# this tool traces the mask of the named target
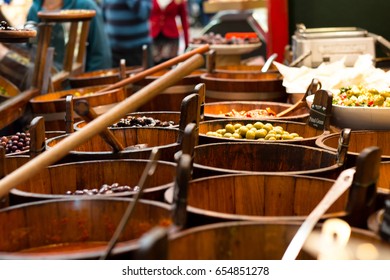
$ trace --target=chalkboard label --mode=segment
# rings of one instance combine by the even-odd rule
[[[310,109],[310,114],[308,124],[313,127],[320,130],[328,130],[329,128],[330,119],[332,106],[332,93],[328,91],[324,90],[319,90],[315,93],[313,103]]]

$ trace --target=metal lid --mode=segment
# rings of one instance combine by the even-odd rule
[[[342,38],[361,37],[365,37],[369,35],[367,30],[355,27],[336,27],[314,28],[306,28],[304,24],[297,24],[295,34],[297,38],[306,39],[314,39],[337,38]]]

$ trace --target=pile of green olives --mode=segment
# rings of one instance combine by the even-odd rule
[[[234,139],[260,140],[293,140],[304,139],[297,133],[291,133],[285,130],[280,126],[275,126],[270,123],[257,122],[253,124],[249,123],[245,125],[238,123],[232,124],[230,123],[225,125],[225,128],[219,129],[216,131],[210,131],[206,133],[207,136],[220,137]]]

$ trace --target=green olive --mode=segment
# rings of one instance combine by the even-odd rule
[[[255,131],[251,130],[248,130],[246,133],[246,139],[255,139]]]
[[[235,123],[234,126],[235,131],[236,130],[240,128],[242,125],[239,123]]]
[[[273,129],[273,125],[271,123],[267,123],[262,127],[268,131],[272,130]]]
[[[258,130],[257,130],[255,135],[256,139],[259,138],[265,138],[265,137],[267,134],[268,133],[266,129],[262,128]]]
[[[226,129],[218,129],[216,132],[219,134],[224,135],[226,133]]]
[[[245,126],[241,126],[239,129],[239,134],[243,137],[245,137],[247,132],[249,131],[249,128]]]
[[[247,126],[246,127],[249,129],[253,128],[253,124],[249,123],[245,125]]]
[[[228,132],[223,135],[224,138],[228,138],[232,137],[232,133]]]
[[[262,129],[264,125],[262,122],[256,122],[253,126],[257,129]]]
[[[283,134],[282,136],[282,140],[292,140],[293,138],[294,137],[289,134]]]
[[[235,128],[234,128],[233,124],[226,124],[225,128],[226,132],[233,133],[235,132]]]
[[[243,138],[240,134],[235,132],[235,133],[232,134],[232,136],[236,139],[242,139]]]

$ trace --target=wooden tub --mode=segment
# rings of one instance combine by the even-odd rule
[[[120,72],[119,68],[112,68],[110,69],[106,69],[87,72],[76,75],[69,77],[70,86],[73,88],[80,88],[93,86],[114,84],[120,81]],[[133,66],[129,67],[126,67],[126,75],[127,77],[133,74],[139,73],[144,70],[142,66]]]
[[[176,128],[163,128],[153,127],[155,128],[140,127],[134,128],[130,127],[123,129],[111,129],[112,133],[125,148],[123,151],[117,152],[113,152],[112,147],[107,144],[99,135],[96,135],[74,149],[65,156],[61,162],[78,161],[84,161],[110,159],[148,159],[153,148],[158,147],[160,151],[160,160],[174,161],[174,154],[179,150],[181,145],[178,141],[180,131]],[[46,149],[49,150],[66,138],[67,134],[49,139],[46,142]]]
[[[381,131],[359,130],[351,130],[349,134],[348,155],[348,164],[354,166],[357,157],[362,150],[367,147],[372,146],[376,146],[380,148],[382,153],[381,158],[382,161],[390,161],[390,131]],[[340,133],[331,133],[333,134],[324,135],[320,137],[316,140],[316,145],[321,148],[331,151],[336,151],[338,146],[338,142],[340,137]]]
[[[144,117],[148,118],[152,118],[155,120],[159,120],[162,122],[172,122],[172,126],[169,127],[178,128],[179,126],[181,114],[180,112],[172,111],[155,111],[153,112],[135,112],[127,114],[124,119],[128,117],[142,118]],[[74,124],[74,129],[75,131],[79,130],[86,125],[86,121],[81,121]],[[122,126],[112,127],[110,128],[116,129],[120,129],[128,127],[129,126],[124,125]]]
[[[304,221],[309,214],[317,205],[333,185],[335,180],[296,175],[246,174],[231,174],[229,175],[222,175],[190,180],[188,187],[188,193],[187,210],[189,214],[189,224],[198,225],[213,222],[240,220],[263,221]],[[348,190],[329,208],[323,218],[336,217],[341,217],[346,215],[345,211],[348,199]],[[173,186],[165,191],[165,200],[172,204],[173,196]]]
[[[195,86],[200,83],[200,76],[205,73],[205,70],[199,69],[194,71],[189,75],[185,77],[179,82],[173,86],[169,87],[151,100],[139,108],[138,107],[138,111],[180,111],[181,103],[184,97],[194,92]],[[168,72],[170,71],[168,69],[161,71],[157,72],[134,84],[134,91],[139,89],[148,85]]]
[[[281,260],[287,248],[299,227],[301,223],[291,222],[270,222],[230,222],[220,223],[192,228],[176,233],[170,238],[169,243],[168,258],[178,260]],[[379,251],[386,252],[390,252],[390,245],[371,232],[363,230],[352,228],[350,242],[356,244],[370,243]],[[303,248],[296,259],[316,259],[316,254]],[[314,230],[314,233],[320,233],[320,226]],[[354,251],[356,254],[356,246]]]
[[[45,124],[46,130],[63,131],[65,130],[65,123],[66,101],[65,99],[67,95],[73,95],[73,103],[80,99],[86,99],[92,108],[93,107],[98,115],[102,114],[116,105],[116,103],[123,101],[127,96],[122,88],[100,93],[95,93],[95,92],[104,88],[101,86],[96,86],[94,87],[90,87],[67,90],[42,95],[35,97],[30,100],[33,116],[43,116],[45,120]],[[76,121],[82,119],[76,117]]]
[[[28,202],[51,199],[68,198],[76,195],[66,195],[67,190],[73,193],[77,190],[81,190],[86,189],[90,190],[95,189],[100,189],[103,184],[109,184],[117,183],[121,186],[129,186],[132,188],[136,186],[147,164],[148,160],[108,160],[104,161],[93,161],[72,163],[49,166],[38,174],[10,191],[10,205]],[[176,173],[176,164],[169,162],[159,161],[155,172],[145,185],[142,198],[149,199],[153,199],[163,201],[163,195],[165,191],[173,181]],[[128,192],[119,192],[108,194],[97,194],[94,196],[117,196],[128,197],[133,196],[136,192],[132,191]]]
[[[293,105],[284,103],[276,102],[270,102],[262,101],[264,102],[246,101],[226,101],[222,102],[215,102],[205,103],[204,108],[204,114],[205,120],[222,119],[229,119],[233,118],[225,115],[233,110],[238,111],[238,112],[243,111],[247,112],[252,110],[256,110],[260,109],[265,110],[268,108],[277,114],[287,109]],[[281,120],[294,121],[306,123],[309,116],[310,111],[308,107],[302,107],[298,109],[285,116],[276,118],[277,117],[269,117],[249,118],[252,119],[259,119],[263,120],[274,119]]]
[[[334,179],[336,179],[343,168],[344,161],[343,157],[339,159],[336,153],[313,147],[291,144],[255,142],[246,142],[227,142],[208,144],[196,146],[194,150],[194,178],[233,173],[236,174],[250,174],[258,172],[271,172],[276,175],[311,175]]]
[[[315,142],[320,136],[329,134],[329,131],[318,130],[307,124],[303,123],[287,121],[268,119],[260,121],[256,121],[251,119],[243,119],[231,118],[233,119],[213,120],[201,122],[199,126],[199,143],[203,144],[223,142],[254,142],[252,141],[261,142],[279,142],[302,145],[315,146]],[[227,130],[225,129],[229,124],[232,129],[234,128],[232,126],[237,125],[246,126],[250,130],[251,125],[256,127],[256,132],[264,132],[261,136],[268,132],[260,129],[262,126],[267,127],[271,124],[275,128],[281,128],[285,133],[289,132],[289,135],[294,135],[291,133],[297,133],[298,138],[290,139],[286,139],[291,137],[287,135],[282,138],[275,140],[268,139],[260,140],[256,135],[254,139],[249,139],[243,134],[238,133],[233,130]],[[210,134],[210,132],[215,132],[221,129],[227,131],[222,138],[219,133],[214,135]],[[235,135],[237,136],[232,138],[227,135]],[[280,133],[279,136],[282,137]]]
[[[280,74],[276,73],[206,73],[201,76],[201,82],[205,84],[206,88],[206,102],[235,101],[273,101],[286,102],[287,96],[285,89],[282,84],[283,79]]]
[[[97,259],[103,254],[108,242],[111,238],[122,216],[129,204],[130,199],[122,198],[100,198],[82,197],[84,198],[52,200],[23,204],[0,210],[0,259]],[[169,226],[171,211],[168,205],[154,201],[140,200],[135,207],[133,214],[110,258],[118,259],[119,258],[126,259],[130,258],[139,237],[154,226]]]

